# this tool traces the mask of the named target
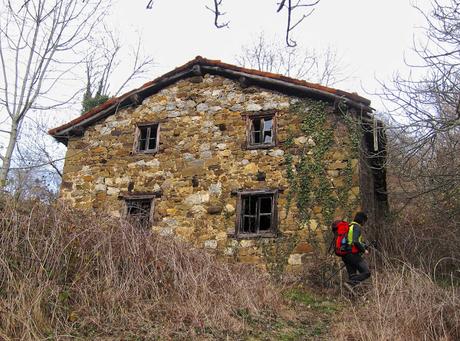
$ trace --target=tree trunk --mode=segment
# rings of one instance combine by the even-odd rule
[[[18,128],[19,124],[16,120],[12,120],[11,127],[9,139],[8,146],[2,160],[4,161],[1,168],[0,177],[0,189],[2,189],[6,186],[7,182],[7,178],[12,158],[13,152],[15,148],[18,135]]]

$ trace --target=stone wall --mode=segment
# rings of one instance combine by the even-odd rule
[[[263,245],[267,240],[232,238],[236,220],[236,197],[231,193],[239,189],[279,189],[278,206],[278,228],[282,235],[299,237],[286,256],[292,266],[300,265],[312,249],[307,234],[328,230],[329,222],[324,221],[321,205],[312,204],[310,219],[304,223],[298,222],[295,204],[287,211],[287,199],[290,192],[285,163],[286,141],[291,137],[294,149],[313,151],[316,145],[309,136],[302,135],[300,128],[301,119],[290,109],[301,99],[254,87],[242,88],[239,83],[217,76],[206,75],[182,80],[145,99],[141,105],[122,109],[87,129],[82,137],[71,137],[69,141],[60,196],[78,208],[107,210],[115,216],[123,216],[124,202],[120,197],[121,193],[154,192],[162,193],[154,201],[153,229],[167,235],[175,235],[198,246],[213,250],[222,256],[250,263],[263,263]],[[334,195],[346,188],[346,198],[355,205],[359,196],[358,159],[351,159],[347,128],[341,117],[328,106],[327,123],[334,131],[334,141],[326,156],[324,173],[329,178]],[[245,148],[245,121],[241,113],[258,112],[270,109],[276,111],[278,145],[272,149],[250,150]],[[133,153],[136,124],[143,122],[160,122],[160,150],[154,154]],[[346,187],[345,169],[352,161],[352,186]],[[257,179],[258,172],[265,172],[265,180]],[[340,217],[345,213],[339,207],[334,215]],[[300,154],[294,152],[293,159],[298,161]],[[191,181],[195,175],[195,188]]]

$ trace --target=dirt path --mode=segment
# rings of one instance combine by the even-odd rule
[[[330,328],[334,315],[338,314],[344,307],[344,303],[336,298],[331,297],[321,294],[317,294],[306,288],[298,287],[294,287],[284,291],[285,305],[275,316],[266,316],[255,319],[247,315],[247,322],[250,327],[250,331],[238,337],[239,340],[279,340],[283,341],[312,340],[331,340],[333,339],[330,333]]]

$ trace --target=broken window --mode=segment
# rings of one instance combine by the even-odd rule
[[[270,147],[275,145],[275,132],[274,115],[255,115],[248,118],[248,148],[257,148]]]
[[[136,226],[143,228],[148,228],[150,224],[151,219],[152,205],[152,200],[154,200],[150,198],[148,199],[125,199],[126,207],[126,217],[130,223]]]
[[[155,124],[151,124],[139,125],[137,128],[137,133],[136,146],[135,151],[138,152],[149,153],[153,153],[158,150],[159,136],[159,124],[157,123]]]
[[[253,192],[242,192],[238,194],[238,208],[237,235],[273,235],[276,230],[276,191],[255,191]]]

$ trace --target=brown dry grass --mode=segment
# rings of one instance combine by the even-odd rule
[[[238,333],[247,328],[244,318],[245,313],[255,316],[263,312],[274,312],[279,306],[281,299],[270,283],[269,278],[253,267],[223,264],[207,253],[193,249],[178,241],[136,229],[124,222],[104,216],[96,216],[64,207],[3,201],[0,216],[0,340],[10,340],[86,338],[123,339],[189,339],[207,335],[223,337],[228,333]]]
[[[369,283],[358,289],[358,298],[353,299],[341,317],[337,316],[337,320],[344,321],[336,325],[333,333],[337,339],[348,340],[396,341],[429,340],[455,341],[460,339],[460,237],[459,233],[460,211],[460,192],[453,182],[449,193],[441,187],[437,191],[429,187],[437,182],[434,175],[452,172],[442,164],[432,163],[428,171],[433,173],[433,177],[410,177],[403,174],[394,174],[389,177],[390,199],[393,214],[376,226],[365,227],[365,233],[368,240],[377,240],[378,250],[371,251],[370,264],[373,273]]]
[[[334,334],[337,339],[347,340],[398,341],[438,340],[449,341],[460,340],[460,288],[452,283],[449,285],[441,286],[437,283],[426,273],[406,264],[393,267],[387,263],[384,272],[374,272],[368,289],[357,290],[359,297],[349,304],[349,309],[345,309],[343,315],[337,319],[342,321],[334,330]]]

